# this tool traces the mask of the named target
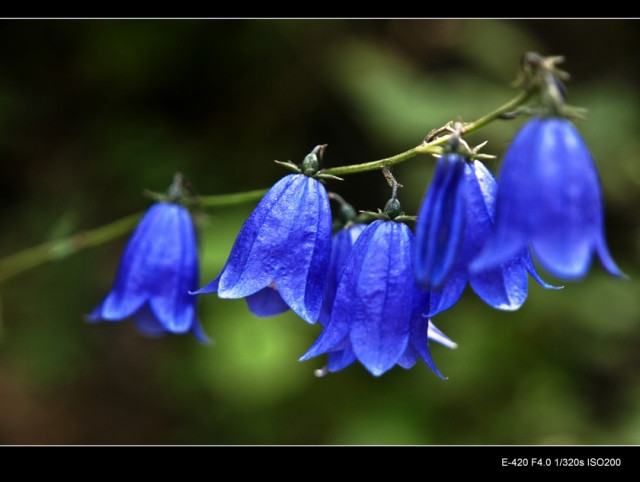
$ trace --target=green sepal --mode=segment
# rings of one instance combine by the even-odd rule
[[[302,173],[302,171],[299,166],[289,161],[281,161],[275,160],[274,162],[296,173]]]
[[[333,180],[344,181],[344,179],[330,174],[326,174],[321,171],[312,176],[312,177],[317,179],[326,180]]]
[[[406,222],[407,221],[415,222],[417,220],[417,216],[411,216],[403,214],[400,215],[394,218],[394,221]]]

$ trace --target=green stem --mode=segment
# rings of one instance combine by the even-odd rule
[[[67,257],[89,247],[96,246],[117,238],[131,231],[137,224],[144,213],[138,213],[120,219],[95,229],[84,231],[65,238],[48,241],[0,259],[0,284],[16,275],[50,261],[59,260]],[[261,198],[265,194],[266,189],[229,194],[206,196],[199,198],[201,205],[209,207],[220,207],[244,203]]]
[[[420,145],[394,156],[374,161],[364,163],[324,169],[319,173],[340,176],[378,169],[400,163],[422,154],[438,154],[442,152],[442,146],[452,137],[452,133],[439,137],[428,143],[425,142]],[[464,134],[467,134],[481,128],[497,119],[506,113],[513,111],[531,98],[536,90],[529,89],[490,113],[480,118],[473,122],[463,124]]]
[[[423,146],[419,146],[394,156],[375,161],[359,164],[335,167],[321,170],[320,174],[327,174],[335,176],[340,176],[362,172],[379,169],[388,166],[396,164],[412,158],[419,154],[418,149]]]
[[[143,214],[139,213],[121,219],[95,229],[81,232],[65,238],[49,241],[13,254],[0,260],[0,283],[20,273],[49,261],[62,259],[83,249],[101,244],[123,235],[133,229]],[[442,147],[453,135],[447,134],[391,157],[366,163],[329,168],[319,172],[323,174],[338,176],[374,170],[400,163],[422,154],[437,154],[442,152]],[[462,125],[465,134],[475,131],[495,120],[504,114],[517,108],[531,98],[535,90],[529,89],[497,109],[473,122]],[[207,207],[218,207],[239,204],[259,199],[265,194],[266,188],[246,192],[199,197],[199,205]]]
[[[534,87],[522,92],[516,97],[490,113],[471,123],[464,124],[464,133],[466,134],[472,132],[481,128],[509,112],[513,111],[528,101],[538,90]]]
[[[139,213],[131,215],[98,228],[78,233],[68,237],[49,241],[13,254],[0,260],[0,283],[27,270],[49,261],[62,259],[85,248],[97,245],[115,238],[128,232],[134,227],[143,214]]]
[[[245,192],[218,195],[204,196],[198,197],[199,204],[206,207],[219,207],[231,205],[240,204],[262,198],[269,189],[259,189]]]

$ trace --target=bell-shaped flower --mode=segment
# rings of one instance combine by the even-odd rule
[[[479,258],[474,262],[473,269],[482,269],[502,263],[528,246],[537,262],[548,272],[561,279],[578,279],[587,274],[594,252],[598,256],[606,271],[615,276],[624,276],[610,256],[604,236],[603,211],[599,178],[592,156],[575,127],[567,119],[550,117],[530,119],[518,133],[507,150],[500,170],[494,233]]]
[[[358,238],[367,225],[359,223],[355,223],[346,226],[339,230],[333,235],[332,240],[331,256],[329,262],[322,309],[318,321],[325,328],[329,321],[340,277],[352,248]]]
[[[443,155],[438,159],[432,181],[421,205],[417,219],[414,261],[414,271],[417,283],[425,289],[432,289],[441,287],[447,279],[456,263],[462,241],[465,218],[464,183],[465,159],[456,154],[448,153]]]
[[[418,359],[422,359],[429,368],[441,378],[445,378],[436,366],[431,356],[429,346],[429,340],[435,341],[449,348],[456,348],[457,344],[451,340],[442,332],[436,327],[428,317],[424,315],[428,299],[427,293],[421,291],[416,287],[417,291],[415,296],[414,309],[412,316],[409,342],[402,356],[398,359],[397,364],[406,369],[410,368],[415,365]]]
[[[430,290],[428,315],[432,316],[449,308],[457,302],[468,284],[481,299],[494,308],[504,310],[516,310],[525,302],[528,291],[528,273],[542,286],[549,289],[554,287],[544,282],[536,271],[527,248],[523,247],[500,264],[477,271],[471,270],[470,265],[478,255],[493,232],[495,206],[498,184],[489,170],[479,160],[464,163],[464,169],[459,188],[455,192],[464,208],[463,223],[460,247],[457,251],[454,266],[441,288]],[[418,219],[419,227],[423,220]]]
[[[328,371],[337,371],[357,360],[375,376],[381,375],[396,364],[412,365],[419,355],[438,375],[429,353],[427,342],[428,319],[422,317],[422,295],[412,275],[413,233],[404,223],[377,220],[367,226],[354,243],[339,277],[334,299],[328,322],[318,339],[299,360],[306,360],[325,353],[330,353]],[[424,321],[427,325],[413,328],[413,322],[417,317]],[[434,331],[434,337],[438,338],[438,331]],[[448,340],[443,334],[441,340]]]
[[[332,221],[328,195],[323,185],[317,179],[301,174],[290,174],[278,181],[265,195],[240,230],[227,261],[220,275],[195,294],[217,292],[220,298],[246,298],[251,310],[261,316],[269,316],[290,308],[305,321],[312,323],[318,319],[322,303],[328,263],[330,258]]]
[[[157,202],[147,211],[139,223],[125,249],[113,287],[109,294],[88,316],[89,322],[108,321],[119,321],[132,317],[138,329],[146,335],[158,336],[168,332],[176,334],[191,332],[201,341],[208,341],[202,330],[196,312],[197,298],[188,293],[197,287],[199,274],[197,244],[194,227],[188,210],[180,205],[167,202]]]

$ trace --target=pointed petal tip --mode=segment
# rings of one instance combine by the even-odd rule
[[[189,290],[188,293],[191,295],[209,294],[210,293],[218,292],[219,288],[219,283],[220,275],[200,289],[193,291]]]
[[[311,313],[306,308],[303,304],[298,302],[294,303],[284,301],[293,312],[300,318],[306,322],[311,325],[315,324],[320,316],[320,311],[319,309]]]
[[[379,377],[387,371],[387,370],[380,367],[373,367],[365,366],[365,367],[373,376],[378,377]]]
[[[631,277],[619,269],[613,270],[611,270],[606,267],[605,268],[605,272],[612,277],[625,282],[630,281],[633,279]]]
[[[274,316],[282,313],[290,309],[279,294],[277,290],[271,287],[267,287],[255,293],[246,297],[245,300],[250,311],[257,316],[263,318]]]
[[[600,260],[601,265],[608,274],[612,276],[626,281],[630,280],[630,277],[621,270],[620,269],[615,262],[609,252],[604,241],[602,241],[597,244],[596,249],[597,254]]]
[[[90,313],[83,316],[83,320],[88,323],[111,322],[119,322],[124,320],[132,315],[125,313],[116,313],[107,311],[105,314],[104,306],[104,302],[99,305]]]
[[[428,339],[436,342],[442,345],[452,349],[456,349],[458,347],[457,343],[453,341],[440,330],[437,326],[433,324],[430,318],[428,321]],[[424,318],[429,318],[429,316],[423,315]]]
[[[318,343],[325,332],[323,331],[322,333],[309,349],[302,355],[298,359],[299,362],[306,361],[310,359],[324,354],[330,351],[324,346],[320,343]]]
[[[92,313],[87,314],[83,315],[83,321],[87,323],[97,323],[103,320],[98,316],[92,312]]]
[[[205,334],[204,333],[197,335],[194,332],[194,335],[196,339],[200,344],[208,346],[214,346],[215,344],[214,340],[210,338]]]
[[[447,380],[450,378],[448,377],[443,375],[440,371],[436,366],[432,359],[428,360],[423,360],[429,369],[441,379],[443,380]]]
[[[619,278],[623,281],[631,281],[631,277],[627,275],[627,274],[623,272],[620,272],[616,275],[612,275],[615,277]]]
[[[564,285],[559,285],[559,286],[548,283],[543,279],[537,271],[530,256],[525,259],[525,265],[527,270],[532,278],[542,287],[546,289],[556,290],[560,290],[564,288]]]
[[[513,304],[505,303],[497,303],[499,304],[495,304],[491,305],[493,308],[502,311],[517,311],[522,305],[522,303]]]
[[[311,325],[317,324],[316,323],[320,315],[319,313],[315,317],[311,315],[305,311],[297,310],[293,307],[290,307],[293,312],[301,319]]]
[[[303,355],[299,357],[297,361],[300,362],[306,361],[318,355],[310,354],[310,352],[311,350],[306,351]]]
[[[213,339],[210,338],[204,331],[198,319],[196,319],[191,329],[191,332],[198,342],[204,345],[211,346],[215,344]]]
[[[539,285],[546,289],[555,290],[561,290],[565,288],[565,286],[563,285],[552,285],[543,281],[542,279],[538,280],[537,278],[534,278]]]
[[[317,320],[319,317],[319,313],[315,316],[310,314],[305,311],[301,313],[297,311],[293,310],[293,307],[292,309],[296,315],[304,321],[311,325],[312,325],[316,324]]]
[[[430,356],[426,357],[422,357],[424,362],[431,371],[436,374],[439,378],[443,380],[448,380],[449,378],[448,377],[443,375],[440,371],[435,364],[429,353],[428,355]]]

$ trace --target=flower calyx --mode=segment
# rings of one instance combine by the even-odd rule
[[[404,212],[399,201],[396,197],[392,197],[385,205],[384,209],[382,210],[378,208],[377,212],[367,211],[360,211],[361,215],[373,220],[394,221],[400,222],[409,221],[415,221],[417,217],[406,215]]]
[[[157,202],[167,202],[175,204],[179,204],[185,206],[197,205],[200,201],[191,185],[181,172],[175,172],[172,183],[165,193],[160,193],[145,189],[143,194],[147,197]]]
[[[470,163],[477,159],[495,159],[497,156],[481,153],[479,152],[487,143],[489,141],[485,141],[472,148],[468,144],[461,136],[464,134],[465,130],[464,124],[459,121],[453,123],[449,123],[444,129],[451,133],[451,137],[443,147],[443,153],[434,155],[439,158],[442,154],[456,154],[463,158]]]
[[[343,180],[343,179],[333,175],[323,173],[320,169],[320,164],[322,160],[324,152],[328,144],[321,144],[323,145],[318,145],[308,154],[305,157],[300,165],[298,165],[289,161],[284,162],[282,161],[273,161],[296,173],[305,175],[320,180],[332,179],[333,180]]]
[[[520,112],[536,117],[558,117],[572,119],[584,119],[587,111],[583,108],[571,106],[566,104],[567,89],[564,82],[570,80],[570,75],[565,71],[560,69],[556,66],[564,61],[564,56],[542,56],[534,52],[528,52],[522,56],[520,73],[517,84],[528,90],[537,90],[537,105],[523,107]]]

